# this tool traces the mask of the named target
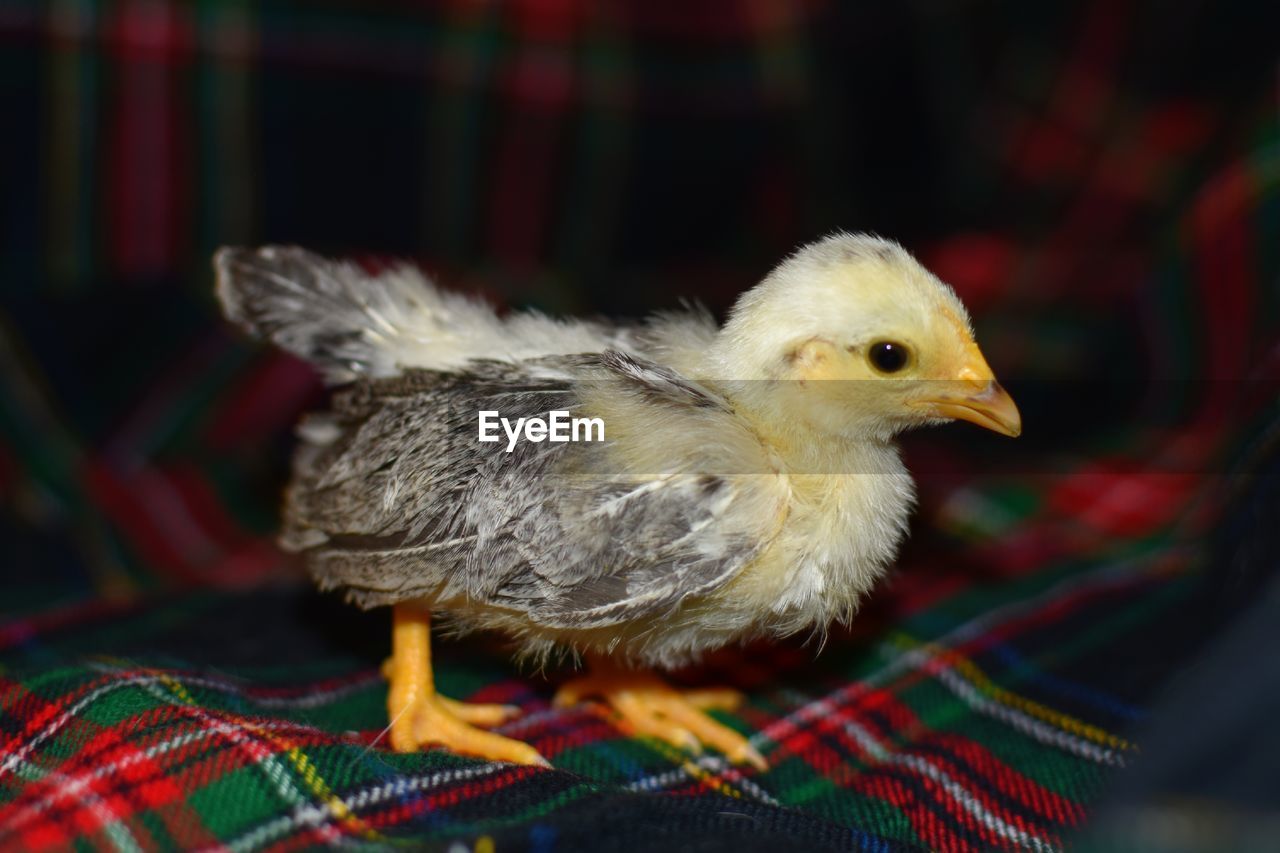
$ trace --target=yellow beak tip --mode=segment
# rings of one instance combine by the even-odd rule
[[[1022,432],[1022,419],[1015,403],[1005,390],[993,378],[981,392],[961,395],[945,394],[927,401],[934,414],[951,419],[963,420],[1010,437],[1019,437]]]

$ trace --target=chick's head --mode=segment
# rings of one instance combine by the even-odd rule
[[[716,344],[714,355],[720,374],[742,381],[733,384],[745,404],[800,420],[820,432],[853,437],[886,437],[911,426],[959,418],[1013,437],[1021,433],[1021,419],[1015,404],[999,384],[975,342],[968,314],[956,294],[895,243],[866,235],[838,234],[802,248],[738,301]]]

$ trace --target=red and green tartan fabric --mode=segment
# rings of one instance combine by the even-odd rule
[[[1055,849],[1088,836],[1093,808],[1142,756],[1139,744],[1170,682],[1263,581],[1224,571],[1257,470],[1273,472],[1280,417],[1280,125],[1276,120],[1274,12],[1246,3],[1190,4],[1176,13],[1154,4],[765,4],[520,3],[356,4],[71,2],[8,4],[0,14],[0,295],[0,849],[284,850],[329,845],[487,850]],[[920,254],[974,309],[984,350],[1023,408],[1027,433],[1015,444],[956,427],[910,437],[907,452],[923,496],[907,552],[852,626],[819,649],[800,640],[725,652],[677,680],[739,686],[750,701],[723,721],[750,735],[771,765],[762,773],[626,735],[599,707],[549,708],[557,673],[519,673],[489,640],[437,643],[439,685],[455,698],[516,703],[526,713],[501,731],[537,746],[554,770],[487,764],[435,751],[403,756],[385,749],[382,661],[390,620],[309,590],[271,543],[294,421],[323,394],[305,365],[238,339],[216,316],[207,258],[219,243],[297,242],[332,253],[417,257],[451,283],[510,305],[634,315],[695,295],[718,311],[793,246],[835,227],[892,234]]]

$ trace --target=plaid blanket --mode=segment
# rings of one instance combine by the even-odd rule
[[[86,3],[9,3],[0,13],[0,101],[10,129],[0,136],[0,533],[0,848],[287,850],[329,844],[475,849],[1056,849],[1089,830],[1090,812],[1130,765],[1172,679],[1270,581],[1272,561],[1244,546],[1269,522],[1254,474],[1274,475],[1280,369],[1280,131],[1275,112],[1273,27],[1249,3],[1192,4],[1175,12],[1149,4],[767,4],[734,0],[668,10],[661,4],[414,4]],[[434,751],[400,756],[384,746],[387,614],[359,612],[309,590],[271,543],[294,420],[323,396],[305,365],[239,340],[216,318],[207,259],[217,244],[294,241],[329,252],[418,257],[452,284],[509,305],[633,315],[693,295],[719,310],[791,247],[835,226],[900,236],[975,309],[984,350],[1023,408],[1027,435],[1012,445],[958,427],[910,437],[907,452],[923,501],[903,560],[851,627],[818,649],[798,641],[725,652],[676,680],[744,689],[747,705],[719,719],[749,735],[771,764],[761,773],[629,735],[597,705],[554,711],[548,702],[561,673],[520,673],[488,639],[437,643],[439,687],[456,698],[518,704],[525,714],[500,730],[535,745],[554,770],[487,764]]]

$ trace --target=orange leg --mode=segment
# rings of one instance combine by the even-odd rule
[[[741,704],[742,695],[729,689],[678,691],[650,673],[627,671],[597,659],[586,674],[566,682],[556,693],[553,703],[558,707],[567,707],[591,696],[601,697],[639,734],[652,736],[697,754],[704,745],[717,749],[734,763],[748,763],[761,770],[767,769],[767,762],[745,737],[709,716],[705,709],[733,710]]]
[[[478,729],[475,725],[488,726],[497,725],[517,713],[513,707],[500,705],[470,705],[441,696],[435,692],[430,655],[430,613],[414,605],[395,605],[393,616],[393,654],[384,666],[384,672],[390,683],[387,704],[390,721],[390,744],[398,752],[414,752],[427,745],[438,744],[460,754],[516,763],[549,766],[534,748],[522,742]]]

